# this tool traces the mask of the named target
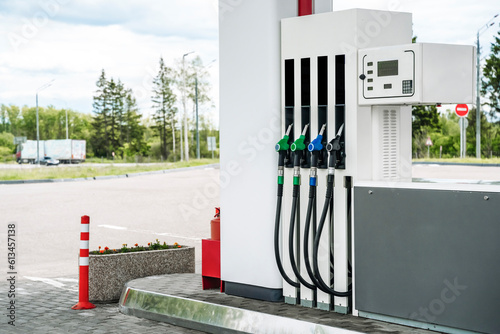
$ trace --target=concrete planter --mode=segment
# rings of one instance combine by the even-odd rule
[[[194,247],[183,246],[182,248],[135,252],[103,255],[89,255],[89,300],[96,302],[104,302],[117,301],[126,282],[138,278],[149,276],[178,273],[195,273],[195,251]]]

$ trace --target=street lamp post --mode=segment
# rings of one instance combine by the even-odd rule
[[[183,117],[181,120],[181,162],[183,159],[183,133],[182,129],[183,127],[182,123],[184,123],[184,148],[186,159],[186,161],[189,161],[189,149],[187,129],[188,129],[187,125],[186,100],[186,84],[185,61],[185,57],[190,54],[194,53],[196,51],[190,51],[192,52],[185,53],[183,56],[182,60],[183,82],[182,96],[183,110]]]
[[[197,159],[200,159],[200,152],[199,135],[199,131],[198,104],[198,82],[197,75],[196,73],[195,80],[195,90],[196,118],[196,145],[197,145],[196,149]]]
[[[37,138],[37,164],[40,165],[39,154],[39,120],[38,101],[38,93],[43,90],[51,86],[54,81],[54,79],[49,82],[43,85],[37,89],[36,94],[36,118]]]
[[[496,15],[477,31],[477,36],[476,45],[477,49],[476,84],[476,158],[481,159],[481,126],[480,93],[480,82],[481,84],[480,77],[480,43],[479,36],[494,24],[494,20],[500,14],[496,14]]]
[[[68,124],[68,112],[67,107],[65,111],[66,111],[66,138],[68,141],[69,137]]]
[[[195,101],[196,109],[195,107],[196,113],[196,138],[197,146],[196,151],[197,155],[197,159],[200,159],[200,152],[199,131],[199,127],[198,106],[198,78],[197,80],[198,75],[196,72],[195,79]],[[215,59],[200,69],[204,69],[207,68],[217,60]]]

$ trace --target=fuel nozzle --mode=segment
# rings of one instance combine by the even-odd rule
[[[341,136],[343,131],[344,125],[345,124],[342,124],[337,133],[335,137],[327,144],[326,148],[327,150],[330,154],[329,164],[329,168],[337,168],[339,163],[343,157],[343,143],[341,143]]]
[[[306,146],[304,142],[305,140],[305,135],[306,135],[309,124],[306,124],[303,129],[302,133],[299,137],[290,147],[292,152],[294,152],[294,168],[296,167],[300,167],[300,161],[302,156],[302,152],[306,149]]]
[[[312,170],[318,167],[318,164],[320,156],[320,152],[324,147],[322,143],[323,137],[323,136],[326,126],[324,123],[318,135],[308,146],[308,151],[311,152],[312,157],[311,160],[311,177],[314,173],[315,175],[316,170]]]
[[[293,124],[293,123],[289,125],[287,130],[285,134],[281,140],[275,145],[275,149],[279,154],[278,166],[282,168],[285,164],[285,160],[287,159],[288,153],[290,146],[288,143],[290,131],[291,131]]]
[[[306,147],[304,143],[305,139],[305,135],[306,135],[309,124],[306,124],[304,128],[303,129],[302,133],[297,140],[293,143],[292,142],[291,148],[292,152],[305,150]]]
[[[292,128],[293,124],[293,123],[289,125],[285,134],[281,140],[275,145],[275,150],[278,152],[283,151],[287,151],[289,148],[288,139],[289,141],[289,134]]]
[[[325,125],[324,123],[318,135],[308,146],[308,150],[311,152],[315,151],[319,151],[323,149],[322,141],[323,137],[323,134],[326,127],[326,123]]]

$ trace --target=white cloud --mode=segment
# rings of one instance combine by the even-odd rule
[[[140,107],[147,111],[151,105],[148,88],[160,56],[163,56],[167,65],[171,65],[186,52],[195,51],[207,63],[218,57],[217,24],[217,0],[170,0],[166,1],[154,0],[26,0],[22,1],[0,1],[0,103],[23,105],[34,105],[36,88],[53,79],[57,79],[53,85],[40,94],[40,105],[52,104],[58,107],[68,107],[84,112],[91,112],[92,98],[101,69],[105,69],[108,76],[119,79],[136,93]],[[352,0],[348,1],[334,1],[334,10],[358,7],[385,10],[394,9],[413,13],[414,33],[420,42],[474,44],[477,30],[500,11],[498,0],[475,1],[465,0],[423,0],[419,1],[401,0]],[[489,44],[498,30],[497,24],[482,35],[483,55],[489,53]],[[211,96],[218,102],[218,61],[209,70],[214,88]],[[199,109],[208,112],[206,106]],[[18,45],[10,43],[17,41]]]
[[[129,1],[126,5],[117,1],[90,1],[46,0],[42,6],[32,1],[30,6],[12,3],[0,5],[0,36],[6,36],[0,42],[0,72],[2,76],[0,83],[0,103],[8,103],[33,105],[35,90],[52,79],[56,79],[53,85],[40,94],[40,105],[54,104],[58,107],[70,107],[83,112],[91,112],[92,98],[101,69],[105,69],[107,76],[119,79],[136,93],[139,105],[147,110],[150,106],[150,84],[161,55],[170,66],[186,52],[194,50],[206,62],[218,57],[217,40],[217,14],[213,1],[168,2],[160,1]],[[58,7],[56,1],[68,3]],[[39,13],[45,13],[45,19],[36,19],[44,16]]]

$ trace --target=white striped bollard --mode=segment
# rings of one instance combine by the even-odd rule
[[[89,223],[90,221],[89,216],[81,216],[81,232],[80,245],[79,268],[79,302],[71,308],[75,310],[88,309],[95,308],[95,305],[89,302]]]

